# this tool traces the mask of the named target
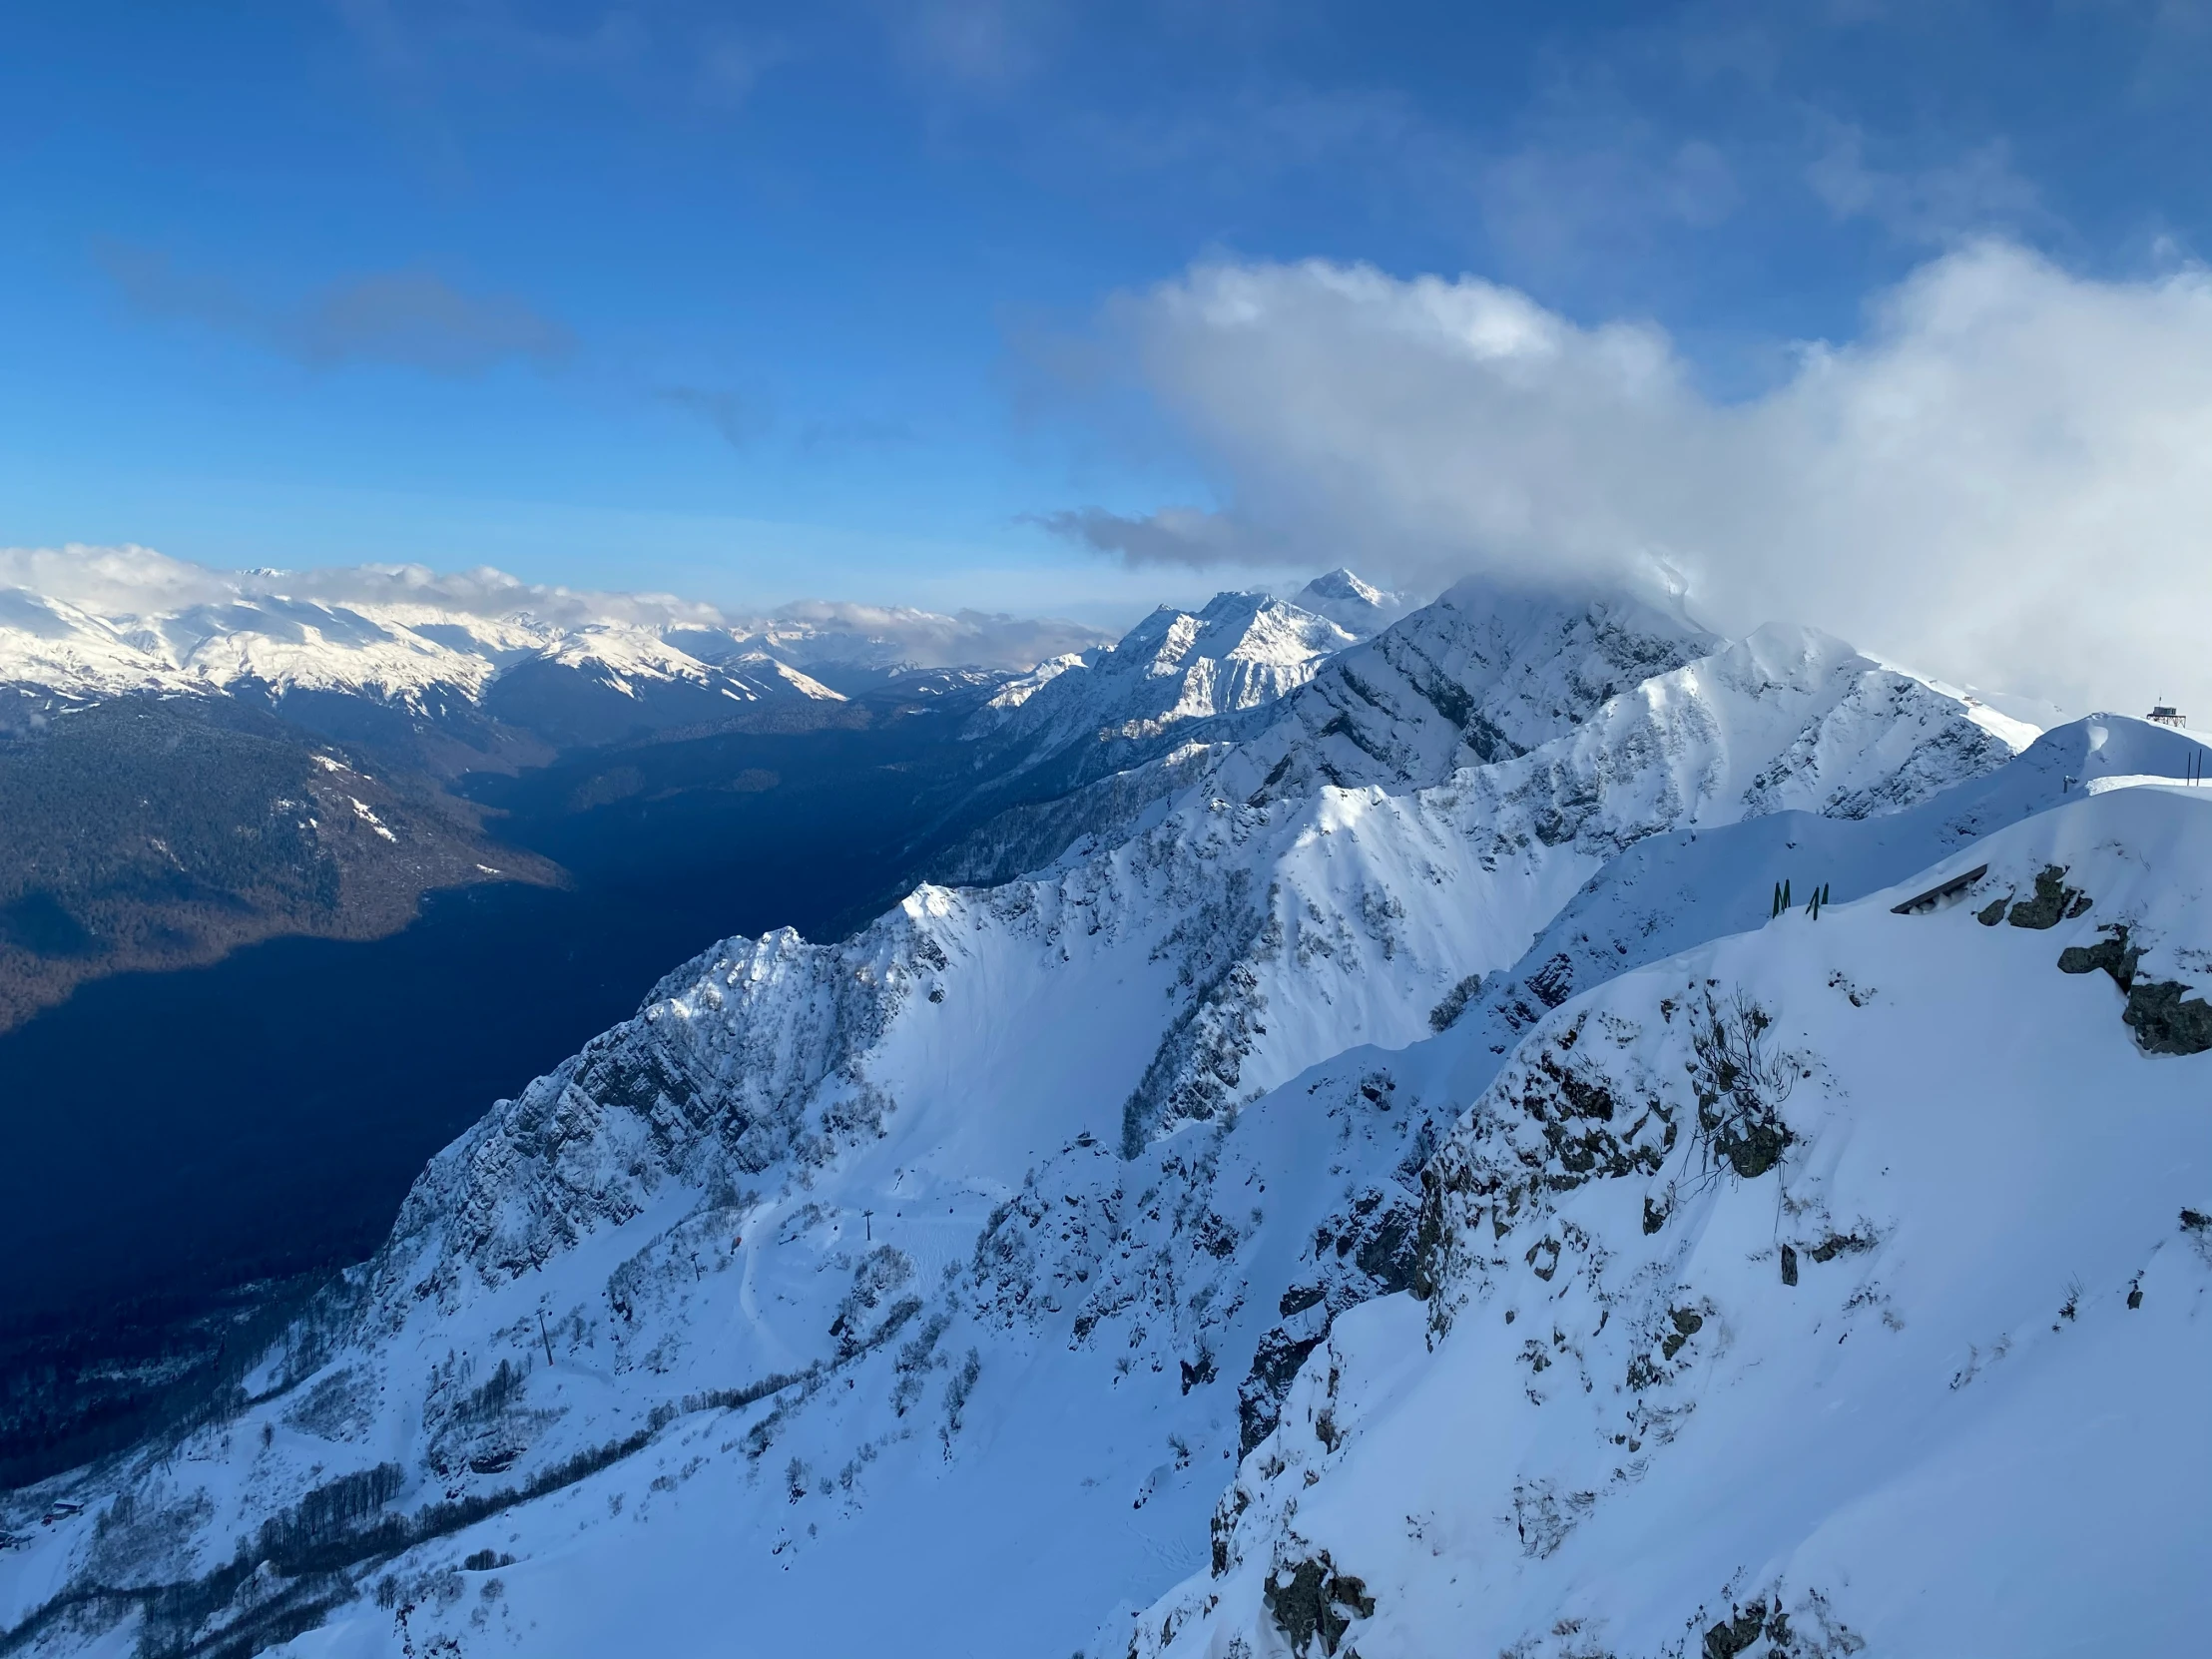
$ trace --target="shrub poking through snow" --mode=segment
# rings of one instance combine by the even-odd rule
[[[1773,1168],[1793,1138],[1780,1112],[1798,1077],[1798,1066],[1769,1039],[1773,1016],[1742,991],[1724,1003],[1709,992],[1692,1031],[1693,1060],[1689,1070],[1698,1105],[1698,1134],[1710,1157],[1726,1163],[1741,1179],[1755,1179]]]

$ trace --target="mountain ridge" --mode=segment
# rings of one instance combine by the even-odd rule
[[[1307,1552],[1292,1517],[1302,1469],[1337,1479],[1321,1382],[1343,1361],[1405,1372],[1436,1274],[1425,1172],[1464,1141],[1469,1103],[1533,1066],[1586,999],[1762,932],[1770,870],[1837,886],[1842,917],[1870,882],[1956,869],[1981,835],[2034,835],[2108,784],[2188,770],[2194,741],[2109,717],[2034,742],[1955,695],[1811,630],[1774,629],[1725,645],[1682,621],[1570,601],[1524,627],[1456,632],[1472,589],[1374,653],[1402,690],[1369,700],[1321,675],[1252,715],[1257,734],[1194,744],[1183,778],[1024,878],[985,890],[930,885],[837,946],[778,934],[725,941],[665,977],[640,1013],[492,1112],[426,1170],[385,1247],[249,1375],[234,1441],[181,1483],[143,1463],[128,1489],[184,1543],[99,1556],[160,1576],[220,1639],[266,1647],[290,1617],[322,1624],[314,1652],[376,1654],[400,1639],[508,1634],[583,1653],[618,1637],[620,1605],[646,1606],[670,1651],[713,1641],[700,1563],[716,1560],[766,1636],[864,1652],[893,1637],[868,1600],[820,1602],[858,1572],[899,1603],[963,1560],[991,1594],[941,1640],[1006,1652],[1086,1639],[1096,1653],[1226,1641],[1331,1654],[1354,1625],[1418,1645],[1427,1588],[1407,1566],[1365,1572],[1346,1540]],[[140,1603],[88,1580],[89,1525],[63,1517],[39,1544],[41,1594],[0,1601],[12,1628],[67,1598],[92,1622],[138,1620]],[[1446,743],[1441,639],[1469,637],[1465,721]],[[1523,1530],[1580,1524],[1565,1476],[1521,1499]],[[1779,1592],[1765,1576],[1696,1591],[1762,1603],[1757,1636],[1779,1654]],[[2017,849],[1974,877],[2018,902],[2041,889]],[[1788,1628],[1816,1631],[1818,1610],[1793,1588]],[[1840,1630],[1867,1620],[1821,1578]],[[1478,738],[1494,757],[1451,766]]]
[[[2187,1491],[2208,1447],[2176,1414],[2173,1382],[2202,1351],[2204,1122],[2179,1106],[2197,1072],[2160,1056],[2068,977],[2075,939],[2156,923],[2169,965],[2201,961],[2201,895],[2185,884],[2212,823],[2189,792],[2148,789],[2079,795],[1820,921],[1794,914],[1616,978],[1546,1014],[1429,1163],[1413,1297],[1382,1298],[1342,1316],[1217,1513],[1213,1567],[1126,1626],[1138,1654],[1198,1653],[1277,1639],[1312,1651],[1422,1652],[1444,1631],[1524,1655],[1685,1652],[1815,1655],[2007,1647],[2049,1653],[2110,1639],[2115,1615],[2151,1647],[2196,1627],[2205,1595],[2181,1562],[2202,1538]],[[2191,1149],[2154,1174],[2066,1106],[2115,1066],[2127,1072],[2131,1132]],[[2123,1614],[2076,1591],[2083,1554],[2135,1562],[2157,1588]],[[1971,1105],[1991,1073],[2034,1128],[1994,1149]],[[2046,922],[2017,903],[2058,869],[2094,899]],[[2005,1044],[1961,1049],[1945,1029],[1974,1009],[2009,1033]],[[1894,914],[1948,877],[1960,896],[1936,914]],[[2055,1485],[2096,1513],[2095,1536],[2048,1502]],[[2064,1447],[2048,1459],[1993,1456],[2001,1444]],[[1498,1307],[1532,1316],[1525,1342],[1496,1323]],[[1593,1112],[1607,1093],[1643,1114]]]

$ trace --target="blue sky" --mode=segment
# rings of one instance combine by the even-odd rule
[[[342,0],[336,4],[15,7],[0,28],[0,182],[9,233],[0,252],[0,544],[136,541],[215,566],[491,562],[529,579],[770,604],[802,595],[1063,612],[1100,620],[1326,558],[1304,498],[1261,499],[1302,462],[1253,460],[1272,436],[1223,411],[1251,382],[1179,392],[1147,299],[1199,268],[1263,269],[1306,259],[1498,283],[1574,328],[1623,323],[1668,341],[1669,369],[1709,413],[1759,400],[1804,371],[1803,341],[1860,339],[1881,296],[1983,238],[2039,258],[2063,283],[2151,284],[2192,269],[2208,224],[2212,13],[2188,4],[1545,6],[958,3],[758,7]],[[1243,517],[1235,534],[1160,557],[1113,529],[1170,509]],[[1367,563],[1390,564],[1397,541],[1354,530]],[[1408,581],[1449,574],[1434,550],[1402,561]]]

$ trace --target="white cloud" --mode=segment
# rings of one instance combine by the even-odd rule
[[[417,607],[491,619],[527,612],[556,624],[611,620],[649,626],[716,625],[726,619],[714,606],[659,594],[614,594],[531,584],[491,567],[444,574],[416,564],[376,564],[291,571],[268,570],[224,571],[188,562],[139,545],[101,546],[70,544],[59,548],[0,548],[0,588],[23,587],[109,619],[149,617],[197,606],[276,596],[337,606]]]
[[[1710,143],[1694,139],[1669,148],[1633,128],[1604,142],[1529,147],[1482,167],[1475,185],[1489,234],[1517,260],[1537,269],[1567,272],[1596,254],[1631,259],[1645,252],[1658,237],[1673,229],[1709,230],[1727,221],[1742,205],[1743,193],[1727,158]]]
[[[1214,264],[1113,305],[1111,319],[1155,399],[1210,464],[1234,527],[1208,531],[1225,547],[1265,537],[1286,557],[1338,562],[1430,589],[1467,568],[1531,577],[1678,573],[1718,625],[1742,628],[1776,615],[1814,623],[1932,670],[2080,705],[2139,702],[2161,690],[2212,710],[2202,639],[2212,607],[2212,277],[2199,268],[2134,282],[2079,278],[2014,246],[1986,241],[1937,258],[1873,302],[1860,339],[1804,347],[1788,381],[1740,405],[1710,401],[1661,329],[1636,321],[1580,326],[1515,291],[1471,277],[1398,279],[1364,266]]]
[[[1026,670],[1045,659],[1111,642],[1112,636],[1079,624],[1054,619],[1035,619],[964,609],[951,616],[907,607],[883,607],[845,602],[805,601],[781,607],[774,621],[809,631],[815,636],[802,655],[805,661],[867,664],[897,662],[922,667],[972,666]]]
[[[204,606],[275,597],[409,615],[428,610],[490,620],[526,615],[557,627],[612,622],[665,630],[724,629],[803,644],[806,662],[1027,669],[1044,658],[1105,643],[1113,637],[1079,623],[962,609],[951,616],[921,609],[812,600],[785,605],[769,616],[749,616],[665,594],[622,594],[531,584],[491,567],[442,574],[420,565],[368,565],[293,571],[219,571],[134,545],[108,547],[73,544],[59,548],[0,548],[0,590],[24,588],[114,621],[142,619]]]
[[[1836,219],[1869,218],[1902,242],[1945,244],[1971,234],[2054,224],[2034,186],[2013,170],[2008,144],[1996,139],[1945,164],[1914,170],[1890,171],[1868,165],[1864,131],[1857,126],[1831,123],[1825,148],[1806,170],[1807,182]]]
[[[889,5],[883,8],[895,45],[914,68],[925,75],[980,87],[1003,87],[1038,73],[1072,21],[1061,0],[925,0],[918,4]]]
[[[0,548],[0,588],[23,588],[57,599],[99,616],[114,617],[170,611],[235,597],[239,591],[236,578],[138,545],[94,546],[73,543],[59,548],[29,547]]]
[[[440,573],[418,564],[368,564],[298,571],[249,571],[233,577],[244,595],[274,594],[337,605],[368,606],[421,606],[492,619],[526,612],[553,624],[568,625],[613,620],[648,627],[715,624],[723,614],[712,605],[657,593],[615,593],[527,583],[489,565],[454,573]]]

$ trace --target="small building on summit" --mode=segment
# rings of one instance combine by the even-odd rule
[[[2176,729],[2186,729],[2186,718],[2171,706],[2160,704],[2154,707],[2145,718],[2149,721]]]

